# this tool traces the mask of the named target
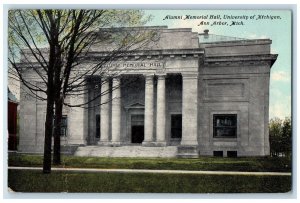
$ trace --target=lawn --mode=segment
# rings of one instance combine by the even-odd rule
[[[62,164],[56,167],[94,168],[126,169],[154,169],[187,170],[210,170],[219,171],[217,170],[226,171],[257,171],[264,172],[262,171],[279,172],[291,172],[291,160],[286,158],[278,157],[245,157],[233,158],[211,157],[202,157],[195,159],[160,158],[111,158],[89,157],[62,156]],[[33,155],[9,154],[8,166],[42,166],[43,158],[41,155]]]
[[[64,172],[54,171],[50,174],[44,174],[40,171],[26,170],[8,170],[8,184],[13,190],[23,192],[106,192],[165,193],[239,193],[250,192],[261,193],[286,192],[291,190],[291,176],[277,176],[215,175],[175,174],[164,174],[132,173],[128,174],[120,173],[94,173]],[[286,158],[266,157],[230,158],[212,157],[202,157],[195,159],[157,158],[110,158],[88,157],[62,156],[62,164],[55,167],[94,168],[127,169],[155,169],[188,170],[240,171],[250,171],[291,172],[291,160]],[[9,154],[8,166],[31,166],[42,167],[43,157],[39,155]]]
[[[89,173],[67,172],[62,172],[54,171],[50,174],[44,174],[40,171],[26,170],[8,170],[8,186],[15,191],[20,192],[106,192],[104,193],[112,192],[125,193],[123,192],[134,193],[262,193],[287,192],[291,190],[291,176],[254,176],[218,175],[196,175],[190,174],[186,175],[180,174],[135,174],[113,173]]]

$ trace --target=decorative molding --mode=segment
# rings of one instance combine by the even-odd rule
[[[197,49],[169,49],[149,50],[145,50],[129,51],[126,56],[121,56],[118,58],[122,58],[127,60],[149,58],[156,57],[159,59],[161,59],[165,57],[173,57],[177,56],[185,58],[186,57],[190,56],[194,57],[198,57],[202,55],[204,55],[204,49],[200,48],[195,48]],[[102,57],[106,57],[110,55],[109,52],[99,52],[93,51],[95,52],[90,51],[86,56],[82,56],[81,59],[84,60],[93,61],[101,59]]]
[[[144,104],[142,104],[138,102],[134,103],[133,103],[129,105],[124,107],[126,110],[131,109],[140,109],[145,108]]]

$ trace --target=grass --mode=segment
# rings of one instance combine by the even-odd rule
[[[160,174],[136,173],[132,174],[118,173],[93,173],[65,172],[52,171],[52,174],[44,174],[40,171],[26,170],[8,170],[8,184],[14,191],[25,192],[99,192],[162,193],[262,193],[287,192],[291,190],[291,176],[287,176],[229,175],[206,175],[184,174]],[[56,167],[94,168],[129,169],[155,169],[190,170],[257,171],[291,172],[291,160],[286,158],[266,157],[232,158],[208,157],[202,157],[195,159],[157,158],[110,158],[88,157],[62,156],[62,164]],[[42,166],[43,156],[39,155],[9,154],[9,158],[8,162],[9,166]]]
[[[279,172],[291,172],[291,160],[286,158],[278,157],[258,157],[236,158],[208,157],[202,157],[195,159],[160,158],[111,158],[89,157],[62,156],[62,164],[56,167],[94,168],[129,169],[159,169],[182,170],[210,170],[219,171],[217,170],[226,171],[257,171],[264,172],[262,171]],[[42,166],[43,157],[40,155],[9,154],[8,166]]]
[[[135,174],[113,173],[89,173],[67,172],[59,172],[55,171],[50,174],[44,174],[40,171],[22,170],[8,170],[8,186],[15,191],[20,192],[96,192],[143,193],[246,193],[262,193],[287,192],[291,190],[291,176],[247,176],[225,175],[196,175],[190,174],[186,175],[180,174]]]

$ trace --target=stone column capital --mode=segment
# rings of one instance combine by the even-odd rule
[[[113,76],[112,80],[115,81],[120,81],[121,77],[120,75],[116,76]]]
[[[144,75],[145,79],[147,85],[148,83],[153,81],[154,77],[154,74],[146,74]]]
[[[101,76],[101,80],[106,80],[110,79],[110,76],[106,75],[101,75],[100,78]]]
[[[153,78],[154,76],[155,75],[150,73],[148,74],[144,74],[144,77],[147,78]]]

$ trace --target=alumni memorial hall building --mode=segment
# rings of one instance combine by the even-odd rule
[[[98,77],[93,77],[87,80],[88,92],[85,96],[77,96],[66,98],[70,104],[84,103],[89,100],[89,108],[64,107],[61,137],[62,151],[79,156],[128,157],[184,157],[217,156],[231,157],[238,156],[266,156],[270,154],[268,123],[269,117],[269,93],[270,69],[277,58],[277,54],[271,54],[270,49],[272,41],[268,39],[245,39],[211,34],[207,29],[202,33],[192,32],[192,28],[180,28],[170,29],[165,26],[143,27],[142,29],[153,30],[160,34],[151,47],[132,52],[119,60],[113,61],[104,65],[111,68],[106,76]],[[20,138],[19,151],[42,153],[44,143],[46,103],[35,98],[28,97],[21,87],[20,108]],[[91,50],[92,61],[97,61],[97,54],[101,52],[95,48]],[[28,73],[28,78],[35,79]]]

